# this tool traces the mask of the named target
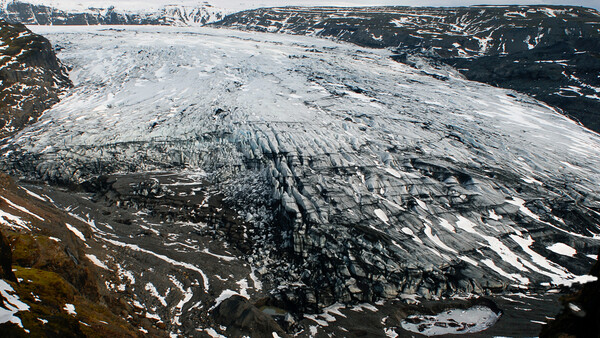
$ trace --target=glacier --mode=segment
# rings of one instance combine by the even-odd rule
[[[2,143],[1,168],[22,177],[62,184],[88,184],[108,175],[171,173],[187,176],[183,185],[207,181],[223,193],[252,230],[241,236],[253,244],[247,258],[276,299],[312,312],[338,302],[365,302],[416,294],[428,298],[522,290],[540,290],[594,280],[586,275],[591,258],[600,246],[600,137],[544,104],[517,92],[467,80],[453,69],[419,60],[414,67],[392,61],[390,50],[377,50],[305,36],[289,36],[200,27],[99,26],[79,27],[31,26],[32,30],[47,37],[57,47],[59,57],[69,68],[74,87],[34,123]],[[143,253],[145,248],[106,237],[109,244]],[[575,255],[557,255],[547,248],[557,244],[573,248]],[[159,198],[168,189],[154,182],[152,193]],[[209,290],[209,278],[203,274],[205,292]],[[152,254],[166,262],[171,258]]]

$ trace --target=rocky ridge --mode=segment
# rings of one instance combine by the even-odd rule
[[[30,31],[22,24],[10,24],[0,20],[0,137],[5,137],[21,129],[26,125],[35,122],[42,112],[58,102],[60,94],[72,85],[67,76],[66,69],[57,59],[48,40]]]
[[[0,17],[7,21],[33,25],[202,25],[222,19],[224,15],[223,11],[207,4],[194,7],[174,5],[167,5],[155,11],[124,11],[116,9],[113,5],[106,8],[97,8],[91,7],[81,12],[57,9],[49,6],[39,5],[16,1],[3,1],[0,10]]]

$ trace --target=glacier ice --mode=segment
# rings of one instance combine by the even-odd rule
[[[275,220],[268,230],[277,240],[262,242],[256,253],[288,251],[294,258],[292,263],[302,283],[291,285],[315,289],[318,297],[307,294],[305,301],[332,304],[339,300],[361,300],[417,293],[433,298],[447,293],[468,292],[553,282],[568,284],[580,280],[588,268],[582,258],[600,245],[599,212],[600,138],[542,103],[518,93],[468,81],[451,69],[423,63],[418,69],[392,61],[389,52],[308,37],[274,35],[205,28],[151,27],[31,27],[61,47],[59,57],[72,68],[70,75],[75,87],[34,124],[7,140],[2,168],[49,181],[80,183],[110,173],[161,170],[202,170],[218,187],[241,185],[246,178],[264,174],[273,200]],[[556,262],[544,257],[547,246],[566,237],[582,257],[562,257]],[[568,216],[571,211],[594,220],[586,223]]]

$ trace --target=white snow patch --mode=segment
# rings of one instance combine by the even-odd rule
[[[23,326],[20,318],[16,317],[15,314],[20,311],[29,311],[29,306],[21,301],[10,284],[0,278],[0,294],[4,297],[5,301],[0,307],[0,323],[10,322],[15,324],[22,328]]]
[[[209,309],[211,310],[215,308],[219,305],[225,300],[235,295],[243,296],[241,295],[235,291],[229,289],[225,289],[227,290],[222,291],[215,301],[215,304]]]
[[[563,243],[556,243],[550,246],[547,246],[547,249],[561,255],[572,257],[577,253],[577,250]]]
[[[519,274],[513,273],[512,274],[505,271],[501,268],[496,265],[495,262],[490,259],[485,259],[481,261],[481,262],[500,275],[501,275],[509,279],[517,282],[521,284],[522,285],[526,285],[530,283],[529,279]]]
[[[459,256],[458,258],[462,260],[475,266],[476,266],[480,265],[474,260],[466,256]]]
[[[150,294],[159,300],[161,304],[165,307],[167,306],[166,297],[168,295],[169,291],[168,289],[165,295],[165,296],[160,295],[160,294],[156,288],[152,283],[148,282],[145,286],[145,290],[149,292],[150,292]]]
[[[106,266],[104,262],[103,262],[94,255],[90,254],[86,254],[86,256],[91,262],[97,266],[110,271],[111,269],[107,266]]]
[[[488,211],[489,215],[488,216],[489,218],[497,221],[503,218],[502,217],[502,216],[496,214],[495,210],[492,209]]]
[[[246,298],[249,298],[249,295],[247,291],[248,287],[248,284],[247,279],[244,278],[244,279],[237,281],[236,284],[238,284],[240,288],[240,295]]]
[[[523,251],[531,256],[532,260],[540,269],[532,265],[528,266],[535,271],[551,278],[553,284],[570,286],[575,283],[585,283],[597,280],[597,277],[589,275],[582,275],[578,276],[573,274],[561,266],[549,260],[545,257],[534,251],[530,247],[534,242],[533,238],[529,237],[527,238],[523,238],[516,235],[510,235],[510,238],[518,244],[519,244]]]
[[[414,236],[414,232],[409,228],[408,227],[404,227],[400,230],[404,233],[410,236]]]
[[[231,256],[227,256],[215,254],[210,252],[208,248],[204,248],[202,252],[204,253],[212,256],[225,261],[231,261],[236,260],[236,258]]]
[[[385,223],[387,223],[389,222],[389,218],[388,217],[384,211],[380,209],[375,209],[374,211],[375,215]]]
[[[426,204],[422,201],[419,199],[415,198],[415,200],[420,207],[425,210],[428,210],[428,208]]]
[[[453,334],[463,334],[480,332],[487,329],[495,324],[500,316],[489,308],[482,306],[475,306],[465,310],[459,309],[454,309],[448,310],[433,316],[427,315],[412,315],[401,322],[401,327],[408,331],[428,336],[433,336]],[[457,323],[458,326],[448,324]]]
[[[456,222],[457,227],[469,233],[475,234],[479,234],[474,230],[474,227],[478,225],[474,223],[468,219],[460,215],[456,217],[459,219]]]
[[[424,224],[425,230],[424,228],[424,232],[429,239],[436,245],[441,248],[447,251],[454,253],[458,253],[458,252],[441,241],[437,235],[433,234],[432,229],[428,224]]]
[[[19,217],[6,212],[2,210],[0,210],[0,223],[9,227],[13,229],[17,229],[19,228],[24,229],[29,231],[31,230],[27,223]]]
[[[440,226],[441,226],[451,232],[456,232],[456,230],[454,226],[452,226],[448,220],[441,218],[437,219],[439,220]]]
[[[45,202],[49,201],[45,198],[25,188],[21,187],[20,188],[22,189],[28,194],[33,197]]]
[[[67,311],[68,314],[75,316],[77,315],[77,312],[75,310],[75,306],[72,304],[66,303],[64,307],[63,306],[63,310]]]
[[[255,274],[255,269],[253,268],[249,276],[251,278],[255,290],[258,291],[262,290],[262,282],[259,280]]]
[[[385,168],[386,172],[387,172],[392,175],[398,178],[402,179],[403,177],[401,173],[396,170],[392,168]]]
[[[393,328],[384,328],[384,332],[387,337],[391,338],[395,338],[399,337],[399,336]]]
[[[16,204],[5,198],[1,196],[0,197],[0,198],[4,200],[7,204],[13,208],[22,212],[30,215],[42,221],[45,219],[31,212],[27,209]]]
[[[210,336],[213,338],[228,338],[225,336],[220,334],[215,330],[212,328],[207,328],[203,330]]]
[[[68,223],[65,223],[66,227],[74,234],[83,241],[85,242],[86,240],[84,235],[76,228]]]

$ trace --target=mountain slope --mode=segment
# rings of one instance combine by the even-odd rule
[[[89,250],[72,229],[82,228],[83,222],[52,205],[49,200],[17,185],[7,175],[1,174],[0,179],[0,238],[8,245],[2,248],[2,270],[0,284],[3,296],[10,295],[10,303],[5,301],[0,307],[3,315],[0,321],[0,331],[4,336],[23,337],[31,335],[42,336],[67,336],[71,337],[94,336],[121,336],[136,337],[136,330],[121,315],[122,306],[116,298],[109,294],[103,284],[103,279],[98,273],[98,269],[88,257]],[[6,309],[11,309],[12,315],[6,316]],[[14,272],[13,276],[6,273],[9,268]]]
[[[96,25],[100,24],[111,25],[201,25],[220,20],[223,16],[222,11],[209,5],[203,5],[195,7],[172,5],[164,6],[158,10],[148,11],[121,11],[111,6],[107,8],[89,8],[84,11],[66,11],[43,5],[37,5],[24,2],[11,2],[5,1],[0,12],[0,17],[9,22],[14,22],[37,25]]]
[[[21,129],[28,124],[36,121],[43,111],[58,102],[60,94],[66,89],[70,87],[71,83],[66,74],[66,69],[57,59],[48,40],[31,32],[23,24],[10,24],[0,20],[0,137],[4,137]]]
[[[365,46],[380,48],[394,48],[397,52],[396,60],[415,65],[409,58],[417,54],[457,67],[467,78],[522,92],[562,109],[566,114],[575,118],[592,130],[599,131],[600,79],[594,75],[600,72],[600,14],[593,9],[559,6],[474,6],[457,8],[397,7],[346,8],[317,7],[313,8],[268,8],[238,12],[230,15],[213,25],[248,30],[328,37]]]

